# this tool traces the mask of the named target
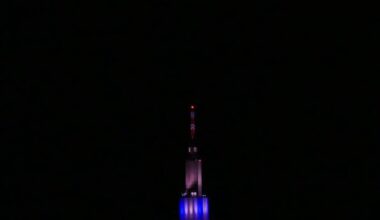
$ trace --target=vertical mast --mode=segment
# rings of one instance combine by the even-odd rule
[[[196,128],[195,123],[195,105],[190,105],[190,136],[192,144],[193,144],[195,136],[195,132]]]
[[[195,105],[190,105],[190,143],[188,149],[188,157],[186,163],[186,193],[189,195],[193,196],[197,196],[202,194],[202,164],[201,160],[198,155],[198,149],[196,145],[195,144],[195,134],[196,130],[195,119]]]
[[[190,105],[190,142],[188,151],[192,157],[197,157],[198,148],[197,147],[195,143],[196,126],[195,121],[195,109],[196,109],[194,104]]]

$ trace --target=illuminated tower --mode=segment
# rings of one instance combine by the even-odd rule
[[[208,198],[202,194],[202,163],[199,154],[197,146],[195,144],[195,133],[196,129],[195,122],[195,106],[191,104],[190,109],[190,142],[189,146],[187,150],[186,169],[185,180],[185,191],[182,195],[180,202],[180,220],[209,220],[208,209]]]

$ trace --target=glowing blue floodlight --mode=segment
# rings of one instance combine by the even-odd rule
[[[209,219],[208,208],[208,201],[207,197],[182,197],[180,200],[180,208],[179,206],[180,214],[180,220],[207,220]]]

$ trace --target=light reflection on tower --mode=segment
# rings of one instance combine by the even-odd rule
[[[180,220],[209,220],[208,199],[206,196],[202,194],[202,162],[199,156],[198,149],[195,143],[195,133],[196,129],[195,120],[195,105],[190,105],[190,144],[187,152],[185,182],[185,191],[182,195],[179,205]]]

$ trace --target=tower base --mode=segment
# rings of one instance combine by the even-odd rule
[[[180,220],[209,220],[208,205],[208,198],[206,197],[182,197],[180,200]]]

